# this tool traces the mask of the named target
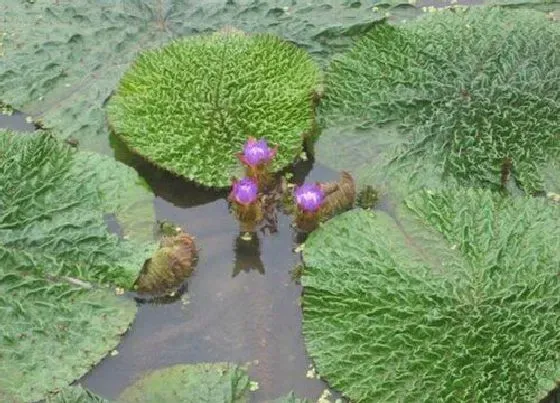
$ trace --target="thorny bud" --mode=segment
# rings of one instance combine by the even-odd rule
[[[269,163],[275,156],[277,152],[277,147],[272,148],[268,146],[267,141],[263,138],[257,140],[253,137],[249,137],[245,145],[242,153],[238,154],[239,160],[244,164],[251,167],[255,167],[260,165]]]
[[[316,212],[320,209],[325,198],[324,192],[319,184],[303,184],[302,186],[296,187],[294,192],[296,203],[299,209],[305,212]]]
[[[258,186],[255,180],[248,177],[246,177],[240,180],[235,180],[232,185],[232,189],[230,194],[229,199],[241,205],[246,206],[253,203],[257,200],[258,194]]]

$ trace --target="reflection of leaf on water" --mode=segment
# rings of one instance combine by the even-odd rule
[[[121,239],[110,232],[105,219],[108,213],[113,213],[126,232],[135,225],[134,216],[126,211],[137,202],[141,205],[146,194],[133,170],[106,157],[74,151],[43,132],[24,135],[0,131],[0,267],[0,321],[2,328],[0,343],[0,396],[2,401],[35,401],[45,397],[46,393],[65,386],[85,373],[115,347],[135,315],[136,307],[132,301],[116,296],[114,289],[98,285],[117,286],[130,289],[143,263],[155,248],[154,244],[142,241],[143,234],[133,231],[128,233],[130,240]]]
[[[233,364],[225,363],[202,363],[188,365],[182,364],[156,370],[147,374],[125,389],[118,398],[119,402],[126,403],[154,403],[173,402],[192,403],[209,402],[232,403],[246,403],[250,385],[250,381],[245,369]]]
[[[234,244],[235,258],[234,267],[232,277],[235,277],[242,271],[248,272],[252,270],[256,270],[261,274],[265,274],[265,269],[264,264],[261,259],[260,240],[256,233],[253,233],[251,237],[244,239],[243,235],[237,237]]]
[[[37,0],[31,3],[18,0],[5,0],[0,7],[0,24],[6,35],[2,37],[2,66],[0,70],[0,94],[1,100],[39,119],[48,127],[56,128],[64,138],[72,136],[79,140],[81,148],[108,151],[107,132],[104,105],[122,74],[126,70],[138,51],[160,45],[181,36],[214,31],[232,23],[241,31],[274,33],[302,47],[321,60],[334,51],[340,51],[349,45],[352,36],[369,30],[380,17],[365,2],[345,4],[337,0],[314,0],[302,2],[287,0],[252,1],[242,0],[228,3],[222,0],[185,1],[136,0],[97,2],[86,0],[61,1]]]

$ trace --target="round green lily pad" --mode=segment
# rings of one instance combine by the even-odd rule
[[[113,129],[131,149],[162,168],[206,186],[224,187],[229,185],[231,175],[238,174],[239,164],[235,154],[240,152],[248,137],[266,138],[270,144],[279,146],[273,169],[279,169],[291,163],[302,152],[304,136],[312,131],[314,124],[314,94],[320,83],[320,70],[306,52],[270,34],[247,35],[237,31],[206,36],[191,37],[176,41],[162,48],[142,53],[123,77],[115,94],[108,104],[109,122]]]
[[[537,11],[482,7],[466,10],[442,11],[403,25],[379,24],[349,52],[332,62],[325,76],[325,95],[319,112],[327,127],[315,148],[319,162],[339,170],[349,170],[358,181],[372,184],[388,183],[391,188],[404,185],[408,188],[434,187],[439,182],[456,182],[495,189],[503,188],[535,193],[553,189],[546,171],[554,167],[550,162],[560,160],[559,118],[560,114],[560,47],[551,45],[560,42],[560,25],[547,19],[546,14]],[[559,170],[551,170],[558,178]]]
[[[504,198],[495,192],[469,189],[446,189],[436,191],[426,190],[412,194],[392,212],[355,210],[339,215],[311,234],[305,244],[303,284],[303,331],[307,347],[318,371],[334,388],[340,390],[354,402],[407,402],[422,403],[445,402],[515,402],[524,403],[537,402],[556,386],[555,381],[560,375],[560,278],[557,271],[560,266],[560,208],[544,198],[518,197]]]

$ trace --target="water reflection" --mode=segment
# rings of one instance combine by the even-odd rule
[[[265,274],[265,268],[261,258],[260,245],[259,236],[255,233],[249,234],[249,237],[245,236],[248,235],[243,233],[236,238],[234,243],[235,259],[232,277],[236,277],[242,270],[247,273],[254,270],[263,275]]]
[[[31,132],[36,129],[35,125],[31,122],[27,122],[27,116],[19,111],[13,111],[11,115],[5,115],[0,113],[0,129],[16,130],[23,132]]]

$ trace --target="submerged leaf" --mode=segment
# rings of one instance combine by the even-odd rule
[[[291,391],[287,396],[281,397],[268,402],[269,403],[310,403],[311,401],[307,399],[300,399],[296,397],[293,391]]]
[[[319,371],[333,387],[341,390],[354,402],[394,401],[427,402],[536,402],[555,386],[554,380],[560,375],[560,302],[560,210],[543,199],[505,198],[487,191],[449,189],[436,192],[424,191],[411,195],[392,213],[353,210],[336,217],[309,236],[304,253],[305,269],[302,279],[304,320],[303,327],[307,347]]]
[[[131,287],[144,261],[154,249],[154,245],[137,241],[125,241],[110,232],[103,217],[108,211],[120,216],[120,209],[113,210],[107,198],[110,194],[122,201],[134,184],[125,181],[101,183],[97,173],[106,169],[117,177],[121,174],[126,178],[131,169],[108,158],[98,157],[95,165],[86,167],[82,156],[45,133],[26,135],[0,131],[0,320],[3,336],[0,340],[0,395],[3,401],[35,401],[43,398],[46,393],[65,386],[85,373],[115,347],[135,316],[136,308],[133,302],[115,296],[112,289],[98,286],[107,284]],[[83,176],[74,175],[79,170]]]
[[[153,371],[140,379],[123,391],[119,397],[119,402],[128,403],[150,403],[171,402],[194,403],[204,402],[229,403],[246,403],[250,382],[245,370],[235,365],[226,363],[201,364],[181,364]]]
[[[305,52],[270,35],[220,34],[189,38],[174,42],[161,49],[142,53],[122,79],[115,95],[108,103],[109,124],[130,148],[157,165],[186,178],[208,186],[229,186],[231,176],[238,172],[239,164],[236,156],[250,137],[265,138],[270,145],[278,146],[278,153],[271,166],[277,170],[291,163],[302,151],[303,139],[313,128],[314,117],[312,95],[320,80],[319,69]]]
[[[438,185],[444,178],[464,184],[502,188],[502,177],[528,193],[542,191],[545,185],[542,170],[548,161],[560,159],[560,137],[558,133],[558,117],[560,113],[560,49],[549,44],[560,42],[560,25],[550,22],[542,12],[484,7],[465,11],[439,12],[396,27],[381,23],[348,53],[332,63],[326,75],[326,92],[320,111],[325,124],[329,127],[322,135],[316,148],[319,161],[338,169],[350,170],[359,180],[370,184],[388,181],[390,186],[404,186],[410,188]],[[505,161],[510,160],[511,166],[506,175],[502,175]]]

